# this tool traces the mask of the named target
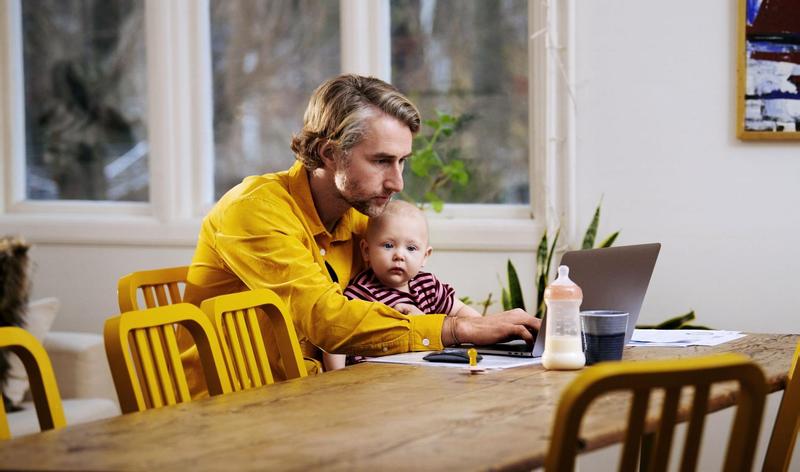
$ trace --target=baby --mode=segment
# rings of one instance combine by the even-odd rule
[[[402,201],[391,201],[380,216],[370,218],[365,239],[361,241],[361,250],[364,261],[369,267],[351,280],[344,293],[348,298],[381,302],[407,315],[432,314],[446,314],[452,316],[468,316],[481,317],[479,313],[456,298],[453,289],[429,273],[420,271],[433,250],[428,244],[428,226],[423,212],[412,204]],[[325,370],[335,370],[345,366],[345,355],[324,354]]]

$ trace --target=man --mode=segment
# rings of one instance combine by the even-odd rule
[[[285,172],[249,177],[224,195],[204,220],[189,274],[185,300],[197,304],[209,297],[250,289],[269,288],[284,301],[293,318],[309,373],[321,371],[321,348],[327,352],[373,356],[420,350],[435,350],[461,342],[484,344],[514,337],[532,341],[530,330],[539,328],[538,320],[519,309],[484,318],[460,318],[441,315],[407,316],[382,304],[348,299],[341,292],[351,278],[364,267],[358,246],[366,231],[367,217],[380,215],[392,196],[403,189],[402,169],[412,150],[412,135],[419,130],[420,118],[416,107],[393,87],[377,79],[344,74],[325,82],[313,93],[304,116],[304,127],[290,144],[298,162]]]

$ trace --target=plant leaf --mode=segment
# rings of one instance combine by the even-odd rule
[[[492,303],[492,299],[493,293],[489,292],[486,299],[478,303],[482,306],[481,316],[486,316],[489,307]]]
[[[604,239],[597,247],[600,248],[604,248],[611,247],[619,235],[620,231],[616,231]]]
[[[599,223],[600,214],[600,210],[601,204],[599,203],[595,211],[591,222],[585,233],[581,248],[582,249],[589,249],[593,248],[596,236]]]
[[[706,330],[710,330],[713,329],[706,326],[700,325],[696,325],[684,324],[678,329],[685,329]]]
[[[414,174],[420,177],[425,177],[429,176],[431,169],[438,165],[438,156],[436,156],[434,151],[429,147],[428,147],[413,154],[411,160],[411,169]]]
[[[454,116],[437,110],[437,115],[438,121],[442,128],[452,128],[456,124],[457,120]]]
[[[466,169],[463,161],[456,160],[442,167],[442,172],[455,182],[462,186],[466,185],[469,180],[469,175]]]
[[[537,259],[537,274],[541,273],[541,270],[546,262],[547,258],[548,243],[547,236],[547,232],[545,231],[540,240],[537,250],[536,261]]]
[[[545,266],[545,285],[549,280],[549,276],[551,268],[552,259],[557,242],[560,235],[560,227],[557,231],[552,243],[548,252],[547,258]]]
[[[425,199],[429,201],[433,210],[437,213],[441,212],[444,206],[444,202],[439,196],[439,195],[431,191],[425,192]]]
[[[693,310],[683,315],[678,316],[664,321],[656,325],[654,329],[679,329],[683,325],[692,320],[695,319],[695,314]]]
[[[510,298],[507,289],[503,286],[501,293],[501,302],[504,311],[507,311],[511,309],[510,302]]]
[[[519,308],[525,310],[524,300],[516,269],[513,264],[509,259],[507,263],[507,267],[509,288],[509,295],[511,308]]]

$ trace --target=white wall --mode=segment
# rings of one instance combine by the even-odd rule
[[[138,270],[185,265],[191,262],[193,248],[179,247],[86,246],[69,245],[35,244],[31,252],[32,266],[32,298],[55,296],[63,303],[52,329],[102,333],[104,320],[119,313],[116,291],[117,281],[123,275]]]
[[[578,221],[585,226],[600,197],[604,195],[600,234],[622,229],[620,243],[660,241],[664,244],[642,313],[642,320],[657,321],[695,308],[700,322],[714,327],[759,332],[800,332],[797,309],[800,304],[800,276],[795,265],[800,261],[800,247],[797,243],[800,226],[800,142],[741,142],[734,134],[736,67],[736,2],[727,0],[658,2],[629,0],[596,1],[577,1],[577,180]]]

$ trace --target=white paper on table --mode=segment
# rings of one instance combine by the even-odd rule
[[[679,330],[635,329],[628,346],[645,347],[677,347],[700,346],[714,346],[741,338],[747,336],[738,331],[712,330]]]
[[[421,359],[431,352],[411,352],[399,354],[377,357],[367,357],[365,362],[384,363],[389,363],[424,366],[460,368],[465,370],[469,368],[468,364],[457,363],[431,362]],[[478,362],[477,367],[487,370],[499,370],[516,367],[541,364],[541,358],[528,358],[507,356],[491,355],[482,354],[482,360]]]

